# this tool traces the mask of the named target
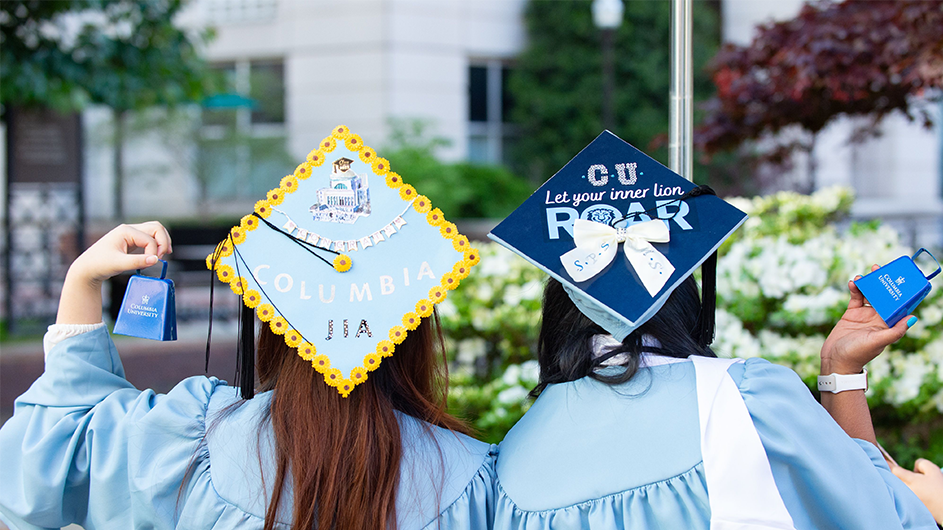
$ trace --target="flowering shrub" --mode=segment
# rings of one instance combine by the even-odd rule
[[[721,356],[750,357],[760,356],[793,369],[813,388],[819,365],[818,354],[828,332],[841,315],[849,299],[846,283],[855,275],[867,273],[873,263],[884,264],[902,255],[912,254],[893,229],[875,223],[855,224],[840,231],[836,223],[847,217],[854,198],[849,190],[830,187],[809,196],[786,192],[753,199],[731,199],[736,206],[751,215],[742,228],[722,247],[718,267],[717,335],[712,348]],[[479,245],[483,261],[441,308],[453,363],[450,404],[454,412],[473,419],[483,438],[497,442],[529,406],[527,393],[537,381],[536,346],[544,273],[496,244]],[[921,455],[943,462],[943,288],[935,288],[915,312],[919,319],[905,337],[869,365],[870,379],[869,399],[881,441],[903,464]]]

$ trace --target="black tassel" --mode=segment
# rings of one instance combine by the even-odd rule
[[[240,314],[237,350],[237,378],[241,391],[242,399],[252,399],[254,395],[255,375],[255,352],[254,348],[255,338],[255,314],[253,309],[246,306],[240,299],[241,310]]]
[[[716,250],[703,262],[701,270],[702,272],[701,309],[697,319],[695,334],[700,346],[706,348],[712,343],[715,335],[716,280],[717,259],[718,257]]]

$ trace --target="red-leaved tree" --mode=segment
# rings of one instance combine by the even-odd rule
[[[724,45],[709,67],[718,92],[716,96],[704,104],[705,115],[695,133],[695,146],[707,158],[717,153],[737,148],[749,141],[773,136],[790,126],[799,126],[806,134],[780,137],[773,147],[761,149],[759,161],[778,164],[788,160],[795,151],[811,153],[818,133],[838,116],[866,117],[852,135],[851,141],[859,141],[877,133],[879,122],[891,112],[900,111],[912,120],[920,120],[927,128],[933,124],[927,108],[915,104],[915,97],[940,95],[928,89],[943,89],[943,0],[926,0],[846,1],[839,3],[820,2],[805,5],[796,19],[760,26],[750,46]],[[810,192],[815,186],[814,157],[810,156]]]

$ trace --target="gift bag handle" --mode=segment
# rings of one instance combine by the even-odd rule
[[[937,269],[925,278],[928,280],[930,280],[936,276],[941,272],[941,266],[939,262],[929,251],[924,248],[920,248],[912,257],[911,259],[915,261],[918,255],[922,253],[926,253],[937,265]],[[166,269],[166,263],[165,266]]]
[[[162,270],[159,279],[165,279],[168,265],[168,262],[165,260],[158,260],[162,265]],[[141,275],[141,269],[137,269],[135,274]],[[920,249],[923,250],[925,249]],[[936,274],[935,272],[934,275]]]

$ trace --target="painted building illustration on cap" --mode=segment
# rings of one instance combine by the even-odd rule
[[[331,174],[329,187],[317,190],[317,203],[311,206],[309,210],[316,221],[334,222],[352,224],[361,216],[368,216],[370,212],[370,200],[367,176],[358,175],[351,168],[352,159],[343,157],[334,161]]]

